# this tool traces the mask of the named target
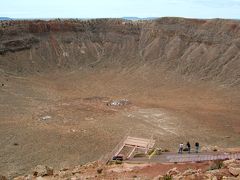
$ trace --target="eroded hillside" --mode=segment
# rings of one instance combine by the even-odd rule
[[[239,51],[240,45],[240,22],[231,20],[198,20],[175,18],[164,18],[153,21],[134,22],[115,19],[102,19],[85,21],[71,20],[31,21],[19,21],[1,22],[0,39],[1,39],[0,50],[0,66],[2,70],[10,72],[23,73],[49,71],[56,69],[74,69],[88,66],[94,68],[95,66],[108,67],[106,66],[130,68],[133,66],[150,65],[161,67],[164,71],[168,71],[194,78],[207,81],[212,80],[228,85],[239,86],[240,80],[239,70],[240,62],[239,63],[240,55]]]

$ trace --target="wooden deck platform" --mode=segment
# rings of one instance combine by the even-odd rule
[[[121,146],[117,152],[116,151],[115,156],[119,155],[125,146],[126,147],[132,147],[131,151],[128,153],[126,158],[129,159],[131,158],[134,153],[136,149],[140,149],[144,150],[145,153],[147,153],[149,149],[153,148],[153,147],[155,143],[155,139],[154,141],[151,137],[151,139],[139,138],[128,136],[127,137],[123,142]]]
[[[110,153],[108,153],[100,158],[99,161],[105,163],[106,163],[110,160],[115,156],[117,156],[123,153],[124,159],[131,159],[133,156],[135,151],[137,150],[141,150],[141,152],[147,153],[149,149],[152,149],[155,144],[155,140],[153,140],[152,136],[150,139],[133,137],[126,135],[115,147]]]

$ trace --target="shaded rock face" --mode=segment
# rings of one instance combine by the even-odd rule
[[[13,52],[29,49],[35,44],[39,42],[39,40],[35,37],[29,37],[31,38],[20,39],[16,39],[3,41],[1,46],[3,47],[0,50],[0,54],[3,55],[8,52]]]
[[[146,64],[156,67],[162,68],[168,72],[172,72],[201,80],[208,80],[217,81],[224,84],[239,86],[240,82],[240,76],[239,72],[240,64],[240,22],[231,20],[199,20],[175,18],[162,18],[154,21],[132,22],[115,19],[104,19],[84,21],[75,20],[29,21],[13,21],[1,22],[0,37],[0,68],[8,71],[22,74],[49,71],[57,69],[78,69],[84,67],[96,69],[103,69],[107,67],[124,68],[138,67]]]

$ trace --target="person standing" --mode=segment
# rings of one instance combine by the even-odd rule
[[[182,154],[183,150],[183,145],[184,147],[183,143],[180,143],[179,145],[179,149],[178,153],[181,154]]]
[[[189,142],[187,142],[186,147],[187,145],[188,153],[191,153],[191,146]]]
[[[195,144],[195,152],[198,153],[199,151],[199,143],[197,141]]]

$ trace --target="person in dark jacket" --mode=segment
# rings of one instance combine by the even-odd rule
[[[199,143],[197,141],[195,144],[195,152],[198,153],[199,151]]]
[[[191,151],[191,146],[189,142],[188,141],[186,145],[188,149],[188,153],[192,152]]]

